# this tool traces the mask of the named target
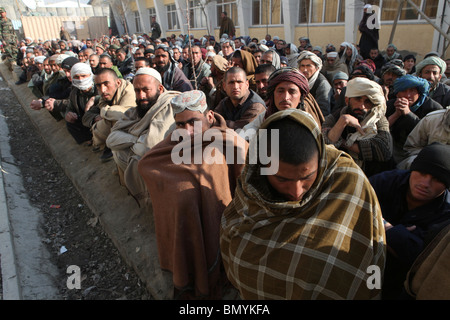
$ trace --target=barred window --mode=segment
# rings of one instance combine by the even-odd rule
[[[168,28],[169,30],[180,29],[180,27],[177,14],[176,5],[174,4],[169,4],[171,5],[166,5],[167,19],[168,24]]]
[[[217,11],[217,18],[218,26],[220,26],[221,22],[221,13],[223,12],[227,12],[227,16],[232,19],[235,26],[239,26],[238,20],[236,0],[232,1],[228,0],[216,0],[217,2],[216,13]],[[240,0],[238,1],[242,1],[244,0]]]
[[[190,27],[193,28],[199,28],[206,27],[206,17],[200,0],[190,0],[189,3],[189,9]]]

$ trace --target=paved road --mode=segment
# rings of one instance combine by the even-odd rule
[[[4,116],[0,113],[0,209],[0,240],[1,286],[0,299],[7,300],[45,300],[60,299],[55,283],[58,273],[56,266],[52,265],[49,259],[50,255],[41,238],[42,231],[40,227],[41,212],[31,205],[23,186],[22,178],[20,172],[10,151],[8,128]],[[4,80],[0,78],[0,96],[2,91],[10,90]]]

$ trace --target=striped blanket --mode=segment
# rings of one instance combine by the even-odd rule
[[[227,207],[221,220],[221,246],[222,256],[228,278],[239,291],[243,299],[379,299],[383,274],[385,257],[385,238],[381,210],[375,193],[365,175],[349,155],[325,144],[319,128],[311,116],[300,110],[286,110],[275,113],[264,122],[261,128],[266,128],[272,122],[288,117],[309,128],[316,140],[319,148],[319,166],[317,178],[308,193],[298,202],[289,202],[281,201],[274,196],[265,176],[259,174],[260,165],[246,163],[238,182],[234,199]],[[378,285],[373,281],[376,273],[371,270],[378,270]]]

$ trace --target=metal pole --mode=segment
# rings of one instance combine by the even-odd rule
[[[390,36],[388,44],[394,43],[393,42],[393,40],[397,25],[398,21],[400,18],[403,7],[405,1],[403,0],[399,0],[399,5],[396,18],[393,25]]]
[[[440,33],[449,41],[450,41],[450,36],[443,30],[438,26],[418,7],[417,6],[417,5],[410,0],[405,0],[420,13],[423,17],[428,22]]]

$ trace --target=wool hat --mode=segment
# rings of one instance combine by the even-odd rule
[[[424,147],[417,156],[412,163],[410,169],[412,171],[418,171],[423,173],[427,173],[431,175],[443,183],[448,189],[450,186],[450,145],[441,144],[436,142],[431,144]]]
[[[64,59],[61,64],[61,68],[65,69],[69,69],[70,70],[73,66],[74,65],[80,61],[77,58],[73,57],[69,57],[65,59]]]
[[[202,113],[207,109],[207,105],[206,96],[203,91],[197,90],[190,90],[192,91],[187,91],[180,94],[171,100],[171,104],[174,112],[174,114],[180,113],[188,109],[192,111],[198,111]]]
[[[335,73],[332,80],[334,81],[339,79],[340,80],[347,80],[348,82],[349,78],[348,74],[342,71],[339,71]]]

